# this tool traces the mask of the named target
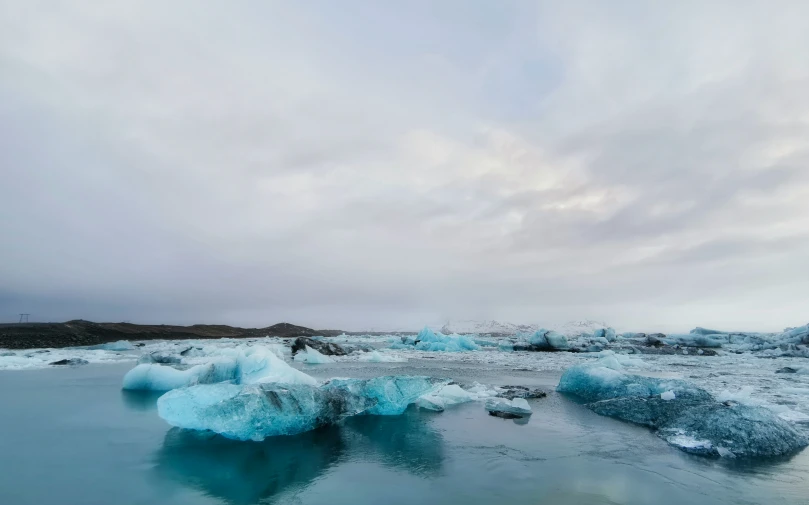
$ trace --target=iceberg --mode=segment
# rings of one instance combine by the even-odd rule
[[[345,416],[359,413],[373,405],[371,400],[358,397],[348,398],[336,389],[327,389],[304,385],[256,384],[245,386],[226,384],[200,385],[172,390],[159,398],[157,403],[159,416],[173,426],[196,430],[209,430],[231,439],[259,441],[271,436],[299,434],[336,421]]]
[[[370,408],[365,412],[374,415],[400,415],[412,403],[422,396],[430,393],[447,384],[450,380],[444,379],[438,379],[422,376],[384,376],[366,380],[354,379],[333,379],[324,384],[325,389],[339,389],[344,391],[348,394],[369,398],[376,403]]]
[[[385,415],[399,415],[419,397],[447,384],[448,380],[414,376],[388,376],[368,380],[354,379],[334,379],[319,387],[298,384],[288,385],[270,383],[243,385],[225,383],[193,386],[173,390],[158,398],[158,414],[171,425],[182,428],[198,430],[209,430],[231,439],[259,441],[272,436],[297,434],[336,422],[345,417],[360,414]]]
[[[559,332],[541,329],[528,338],[528,342],[538,350],[565,350],[569,348],[569,344],[567,338]]]
[[[416,401],[416,405],[423,409],[437,411],[442,411],[447,407],[464,403],[493,397],[497,395],[497,391],[478,384],[466,391],[457,384],[449,384],[430,394],[422,396]]]
[[[158,364],[140,364],[126,373],[123,379],[123,389],[130,390],[166,391],[190,385],[201,384],[210,384],[237,379],[237,366],[235,362],[213,363],[194,366],[184,370]]]
[[[485,409],[493,416],[502,417],[508,419],[523,418],[531,415],[532,411],[530,406],[525,398],[515,398],[512,400],[501,398],[494,398],[496,399],[487,400],[485,404]]]
[[[669,443],[687,452],[703,455],[729,457],[773,457],[792,453],[808,444],[805,436],[771,411],[762,407],[733,404],[727,404],[715,402],[687,409],[660,429],[660,436]],[[683,438],[700,440],[704,443],[698,446],[692,446],[683,443]]]
[[[334,363],[333,359],[306,345],[303,350],[299,351],[295,354],[293,359],[296,361],[311,364],[321,364]]]
[[[586,406],[598,414],[649,427],[657,431],[658,435],[673,446],[690,453],[709,456],[736,457],[770,457],[793,453],[809,444],[805,436],[772,411],[760,406],[739,404],[729,400],[722,402],[717,401],[706,391],[683,380],[653,378],[626,373],[620,368],[604,366],[614,364],[603,358],[595,363],[574,366],[565,371],[557,387],[558,391],[577,396],[587,402]]]
[[[417,336],[403,336],[401,344],[394,344],[390,348],[399,349],[414,349],[424,351],[434,351],[455,352],[474,351],[479,350],[481,346],[477,345],[471,336],[454,334],[446,335],[439,332],[435,332],[426,327],[421,330]]]
[[[236,349],[213,358],[210,362],[183,369],[161,364],[149,363],[139,364],[125,375],[123,381],[123,389],[137,390],[167,391],[186,386],[230,381],[237,384],[271,383],[317,385],[316,379],[294,368],[277,356],[275,350],[261,347],[250,347]]]
[[[273,349],[268,350],[261,347],[253,347],[237,356],[237,362],[239,366],[240,377],[238,382],[242,384],[263,383],[300,384],[313,386],[317,384],[317,380],[305,373],[294,368],[277,356]]]
[[[679,397],[683,395],[691,395],[710,400],[710,394],[682,380],[654,378],[624,373],[622,365],[611,355],[592,364],[577,365],[569,368],[563,374],[557,387],[557,391],[574,395],[588,402],[627,397],[644,397],[659,396],[666,392],[673,392]]]
[[[603,328],[595,330],[593,334],[593,338],[603,338],[608,342],[612,342],[617,339],[616,332],[613,328],[609,327],[610,328]]]

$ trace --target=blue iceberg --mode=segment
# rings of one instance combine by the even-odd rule
[[[238,374],[238,368],[235,362],[221,362],[194,366],[183,370],[158,364],[139,364],[128,372],[123,379],[123,390],[166,391],[195,384],[212,384],[225,381],[237,380]]]
[[[266,383],[239,385],[226,383],[193,386],[172,390],[158,399],[158,414],[171,425],[194,430],[209,430],[231,439],[259,441],[272,436],[298,434],[328,424],[334,423],[345,417],[359,414],[388,415],[400,414],[421,396],[448,384],[449,380],[415,376],[387,376],[368,380],[354,379],[334,379],[319,387],[309,385]]]
[[[316,379],[292,367],[278,356],[276,349],[259,347],[232,350],[227,356],[212,357],[211,362],[186,368],[180,368],[159,364],[139,364],[123,377],[123,389],[136,390],[166,391],[186,386],[201,384],[212,384],[225,381],[230,381],[237,384],[271,383],[317,385]]]
[[[557,391],[574,395],[588,402],[586,406],[598,414],[649,427],[670,444],[684,451],[700,455],[730,457],[771,457],[793,453],[809,444],[805,436],[771,411],[763,407],[716,401],[708,392],[685,381],[655,378],[626,373],[618,366],[608,367],[609,362],[603,359],[595,363],[575,366],[565,371],[557,387]]]
[[[390,346],[394,349],[412,349],[424,351],[435,351],[454,352],[475,351],[481,349],[472,337],[465,335],[452,334],[448,335],[439,332],[435,332],[426,327],[421,330],[417,336],[407,336],[402,338],[402,342]]]

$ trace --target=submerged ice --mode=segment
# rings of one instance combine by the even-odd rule
[[[194,430],[209,430],[229,438],[240,440],[261,440],[272,436],[297,434],[336,422],[345,417],[360,414],[383,415],[399,415],[418,398],[446,384],[448,380],[414,376],[387,376],[367,380],[355,379],[334,379],[319,387],[299,384],[289,385],[266,383],[243,385],[224,383],[209,385],[199,385],[172,390],[158,399],[158,414],[171,425]]]
[[[573,366],[564,372],[557,388],[559,392],[572,394],[588,402],[587,407],[599,414],[646,426],[657,431],[658,435],[675,447],[694,454],[730,457],[772,457],[791,453],[809,444],[805,436],[770,410],[760,406],[743,405],[730,401],[720,402],[706,391],[686,381],[648,377],[627,373],[608,356],[594,363]]]

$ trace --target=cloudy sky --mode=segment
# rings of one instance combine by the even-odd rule
[[[75,318],[175,323],[199,322],[262,326],[284,320],[310,326],[352,329],[413,328],[457,318],[549,323],[586,318],[604,320],[620,329],[688,329],[696,325],[771,331],[809,322],[809,2],[753,2],[363,1],[0,1],[0,320],[28,311],[37,321]]]

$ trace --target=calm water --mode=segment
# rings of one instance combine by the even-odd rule
[[[439,413],[411,410],[401,417],[362,417],[349,419],[345,424],[293,437],[280,437],[260,443],[238,442],[169,428],[156,414],[155,396],[124,394],[120,389],[121,377],[132,365],[91,365],[79,368],[0,373],[0,505],[252,504],[256,503],[343,504],[643,504],[809,504],[809,450],[787,460],[754,465],[702,459],[672,449],[646,430],[601,417],[556,394],[533,402],[534,414],[526,425],[487,416],[480,404],[467,404]],[[557,377],[484,368],[462,367],[427,361],[404,365],[329,365],[305,368],[312,375],[365,377],[390,373],[426,374],[451,377],[464,382],[513,383],[553,386]]]

